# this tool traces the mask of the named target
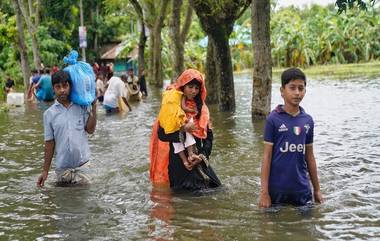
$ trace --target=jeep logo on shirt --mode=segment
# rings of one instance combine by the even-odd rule
[[[285,146],[284,147],[280,147],[280,151],[284,153],[287,152],[303,152],[301,153],[305,154],[305,145],[303,144],[297,144],[299,145],[293,144],[289,144],[289,142],[285,142]]]

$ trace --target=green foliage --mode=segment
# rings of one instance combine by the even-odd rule
[[[65,56],[70,49],[72,49],[70,45],[60,40],[54,38],[49,34],[48,29],[46,26],[40,26],[38,30],[38,38],[41,56],[41,60],[42,59],[45,66],[50,66],[50,67],[56,64],[61,65],[62,63],[62,56]]]
[[[123,58],[129,57],[128,56],[138,44],[138,35],[136,34],[128,34],[124,37],[122,38],[124,39],[123,41],[125,45],[125,47],[120,53],[118,56],[118,57]]]
[[[7,104],[5,103],[0,103],[0,113],[3,112],[9,112],[9,108]]]
[[[271,28],[272,30],[272,55],[274,65],[281,66],[307,66],[317,64],[346,63],[354,63],[379,59],[380,57],[380,44],[378,40],[380,36],[379,25],[380,24],[379,9],[375,9],[373,13],[365,12],[355,9],[344,15],[337,15],[334,9],[318,6],[312,6],[311,8],[301,9],[290,7],[282,9],[272,14]]]
[[[356,5],[359,9],[363,10],[367,10],[367,5],[369,4],[365,2],[367,1],[359,0],[338,0],[336,1],[336,5],[338,8],[338,13],[340,14],[347,11],[347,9],[353,9]],[[372,4],[372,7],[376,2],[378,0],[369,0],[370,4]]]
[[[0,10],[0,80],[4,82],[7,75],[12,76],[16,81],[16,83],[22,83],[21,69],[17,61],[18,53],[16,50],[16,34],[17,34],[15,17],[11,15]],[[3,94],[3,86],[0,91],[0,95]]]

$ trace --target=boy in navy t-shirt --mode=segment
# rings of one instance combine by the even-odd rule
[[[312,117],[306,113],[303,108],[299,106],[306,92],[306,77],[304,73],[297,68],[291,68],[284,71],[281,77],[282,85],[280,89],[284,101],[284,105],[279,105],[271,112],[266,121],[264,135],[264,149],[263,160],[261,170],[261,191],[259,201],[259,207],[267,208],[274,204],[291,204],[297,206],[302,206],[312,202],[313,196],[315,201],[319,203],[323,202],[323,198],[321,193],[318,179],[316,162],[313,152],[313,137],[314,123]],[[313,187],[313,195],[312,193],[309,182],[309,176]]]

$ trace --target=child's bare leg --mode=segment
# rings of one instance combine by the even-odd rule
[[[186,169],[190,170],[192,169],[191,164],[186,156],[184,151],[182,151],[178,153]]]
[[[188,155],[188,157],[187,158],[190,163],[193,161],[193,157],[194,153],[193,149],[193,145],[191,145],[187,147],[186,148]]]

